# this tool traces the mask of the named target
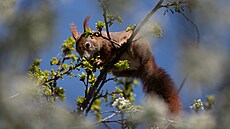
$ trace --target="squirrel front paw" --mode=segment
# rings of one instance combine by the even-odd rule
[[[97,67],[100,68],[103,66],[103,61],[100,59],[95,59],[93,63],[92,64],[92,65]]]

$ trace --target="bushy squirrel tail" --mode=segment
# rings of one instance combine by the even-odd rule
[[[147,95],[157,95],[165,101],[169,108],[169,111],[174,114],[177,113],[179,113],[182,109],[178,93],[176,87],[174,83],[170,77],[166,72],[165,70],[159,67],[155,64],[154,58],[152,59],[147,61],[144,68],[143,69],[143,73],[140,78],[141,78],[143,85],[144,85],[143,88]]]

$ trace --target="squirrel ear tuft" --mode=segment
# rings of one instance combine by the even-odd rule
[[[84,29],[84,31],[85,33],[88,28],[89,30],[88,23],[88,22],[90,18],[90,16],[87,16],[84,21],[83,27]]]
[[[74,23],[71,23],[70,26],[70,28],[72,35],[76,41],[77,41],[80,36],[80,35],[77,30],[76,25],[75,27]]]

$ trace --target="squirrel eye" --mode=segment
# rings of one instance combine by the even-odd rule
[[[90,43],[88,42],[87,43],[86,41],[85,46],[87,49],[90,47]]]

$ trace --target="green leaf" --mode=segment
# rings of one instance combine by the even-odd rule
[[[116,94],[112,94],[112,98],[114,101],[117,97],[116,96]]]
[[[52,77],[56,75],[56,73],[52,67],[50,74]]]
[[[81,105],[84,101],[85,98],[81,96],[78,96],[78,99],[76,100],[77,106],[81,106]]]
[[[52,90],[48,87],[46,86],[44,89],[43,93],[48,96],[51,96],[52,94]]]
[[[122,24],[123,22],[122,18],[119,16],[116,17],[116,18],[119,23]]]
[[[92,69],[94,67],[89,63],[91,62],[89,62],[84,58],[82,58],[82,62],[81,62],[83,66],[87,68]]]
[[[78,74],[79,78],[80,76],[80,81],[84,81],[86,77],[86,75],[83,71],[82,74]]]
[[[70,78],[75,77],[75,74],[71,73],[69,75]]]
[[[71,54],[73,50],[74,51],[75,50],[74,46],[76,42],[75,41],[72,37],[68,37],[68,39],[64,41],[64,42],[61,47],[62,49],[63,54],[66,55]]]
[[[100,99],[96,99],[93,103],[91,107],[91,110],[96,111],[100,111],[101,107],[101,100]]]
[[[68,57],[69,58],[73,60],[74,61],[76,61],[78,59],[76,55],[74,54],[69,54]]]
[[[34,61],[33,65],[36,66],[40,66],[41,59],[34,59]]]
[[[95,74],[91,74],[89,75],[88,73],[89,78],[88,82],[91,84],[94,84],[97,78],[96,79]]]
[[[157,23],[153,22],[151,23],[149,23],[147,27],[147,31],[153,38],[157,37],[158,38],[162,38],[163,36],[163,30],[162,29]]]
[[[97,120],[101,120],[102,118],[102,117],[101,113],[97,112],[96,115]]]
[[[62,68],[66,70],[69,68],[68,64],[64,64],[66,63],[62,64]]]
[[[64,94],[65,90],[61,87],[56,87],[55,90],[56,93],[59,94]]]
[[[114,63],[114,66],[119,69],[119,71],[123,71],[124,70],[129,69],[129,65],[128,60],[122,60],[118,61],[115,65]]]
[[[33,64],[29,67],[29,71],[31,75],[32,76],[36,75],[34,74],[40,71],[40,65],[41,59],[34,59],[34,60]]]
[[[105,26],[104,22],[100,21],[99,20],[96,24],[96,28],[100,31],[104,28],[105,28]]]
[[[50,72],[48,70],[44,70],[43,74],[44,72],[44,76],[45,74],[46,76],[50,75]]]
[[[116,87],[116,90],[115,88],[114,93],[118,94],[123,92],[120,88]]]
[[[134,30],[136,28],[137,24],[131,24],[133,25],[129,25],[126,29],[126,31]]]
[[[133,82],[134,85],[138,85],[139,84],[137,80],[134,79]]]
[[[94,32],[89,28],[87,28],[84,33],[84,37],[89,37],[87,36],[93,35]]]
[[[50,60],[50,65],[58,65],[60,61],[56,58],[58,57],[53,57],[51,61]]]

